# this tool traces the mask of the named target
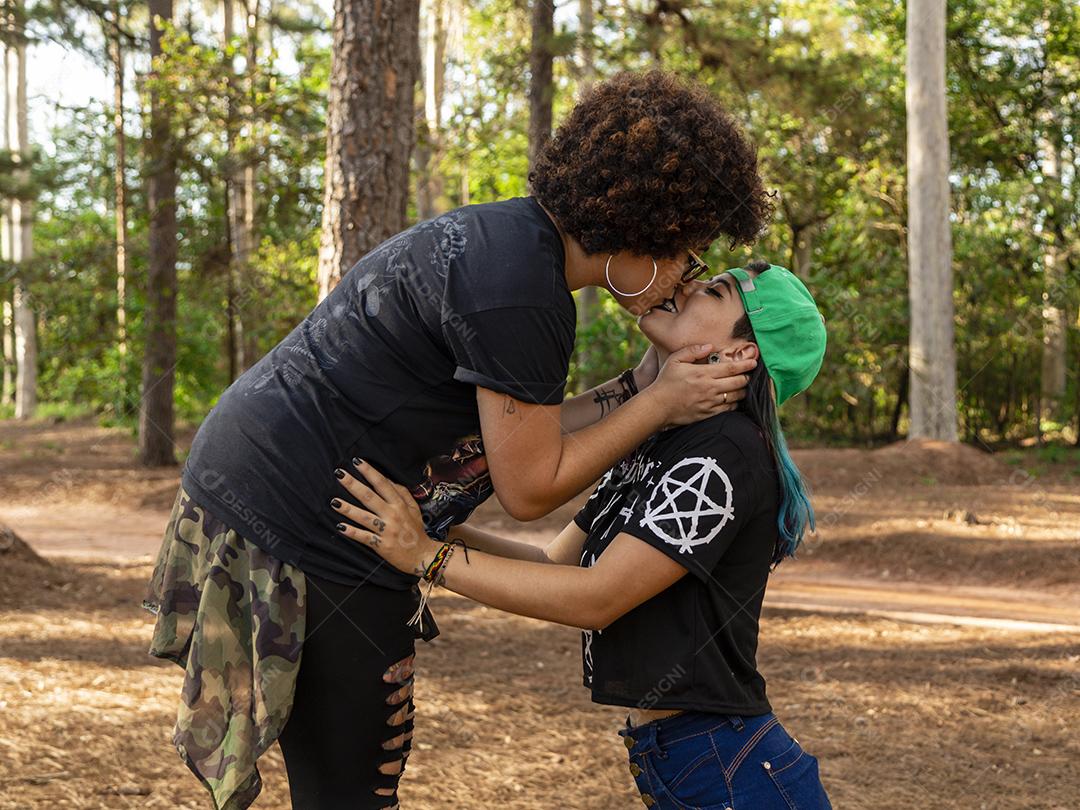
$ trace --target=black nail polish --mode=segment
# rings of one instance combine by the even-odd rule
[[[355,457],[352,460],[353,465],[357,467],[361,466],[362,462],[359,458]]]
[[[335,498],[331,500],[331,506],[336,509],[342,507],[342,503],[339,499]]]
[[[339,479],[343,479],[345,476],[345,472],[341,469],[340,468],[335,470],[335,476]]]
[[[338,531],[344,532],[346,528],[345,524],[341,523],[337,523],[336,527]]]

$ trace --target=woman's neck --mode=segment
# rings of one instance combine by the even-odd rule
[[[564,247],[565,265],[565,275],[568,288],[573,291],[588,286],[602,286],[604,275],[604,269],[606,258],[605,254],[588,254],[578,240],[566,233],[556,217],[541,203],[537,201],[558,230]]]

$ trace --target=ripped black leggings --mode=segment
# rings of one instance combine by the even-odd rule
[[[286,763],[293,810],[360,810],[397,807],[397,785],[411,746],[413,719],[413,673],[414,631],[405,625],[417,605],[414,593],[371,586],[351,587],[307,575],[306,633],[290,716],[278,740]]]

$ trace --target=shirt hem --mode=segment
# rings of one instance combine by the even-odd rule
[[[274,537],[269,541],[262,537],[247,524],[230,508],[217,497],[213,495],[199,483],[193,470],[186,463],[181,476],[181,485],[194,499],[197,503],[212,510],[214,516],[219,519],[244,539],[283,562],[300,567],[300,562],[303,557],[303,549],[284,539],[288,533],[282,530],[277,524],[261,515],[257,518]]]
[[[282,562],[293,566],[305,574],[348,586],[367,585],[395,590],[407,590],[414,587],[418,578],[397,571],[381,561],[371,572],[342,573],[306,553],[302,547],[283,538],[289,535],[280,526],[260,514],[257,519],[265,525],[274,538],[270,543],[260,536],[227,506],[198,483],[194,472],[186,463],[181,478],[181,485],[198,504],[210,510],[212,514],[246,541]]]
[[[662,709],[696,711],[747,716],[755,716],[769,713],[773,710],[770,703],[766,700],[760,704],[742,705],[712,701],[699,701],[665,700],[652,701],[645,697],[638,701],[618,696],[594,692],[591,697],[592,702],[603,705],[608,705],[629,708],[644,708],[641,703],[647,703],[649,709]]]

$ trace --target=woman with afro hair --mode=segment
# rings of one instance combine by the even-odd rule
[[[411,747],[414,642],[438,633],[413,575],[396,571],[365,545],[342,542],[337,530],[345,469],[361,458],[412,493],[430,538],[441,541],[492,493],[517,520],[535,520],[571,499],[658,429],[689,424],[732,409],[744,396],[754,359],[706,363],[711,345],[686,345],[659,364],[653,349],[621,375],[569,400],[563,394],[577,325],[573,290],[600,286],[637,317],[669,304],[679,289],[706,269],[696,256],[718,238],[750,245],[766,225],[771,206],[758,172],[755,149],[728,113],[702,87],[656,70],[616,75],[588,90],[540,153],[529,176],[531,195],[462,207],[410,227],[368,252],[289,335],[226,390],[195,436],[144,605],[158,616],[150,653],[183,665],[187,674],[172,742],[219,807],[246,808],[261,791],[256,759],[279,739],[295,808],[380,808],[397,806],[397,785]]]

